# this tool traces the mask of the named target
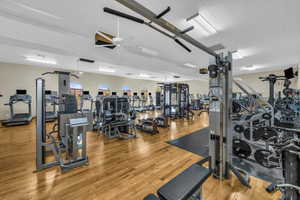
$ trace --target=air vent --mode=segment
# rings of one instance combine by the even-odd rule
[[[218,51],[222,50],[226,48],[223,44],[219,43],[219,44],[214,45],[210,47],[209,48],[214,51]]]
[[[84,62],[90,63],[94,63],[96,61],[84,58],[79,58],[79,61]]]

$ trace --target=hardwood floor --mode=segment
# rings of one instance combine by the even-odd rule
[[[171,127],[167,129],[160,129],[160,134],[152,136],[145,133],[138,133],[138,138],[130,140],[109,140],[94,132],[88,132],[88,144],[89,166],[81,167],[62,174],[57,166],[50,169],[36,173],[32,173],[35,169],[35,123],[33,122],[29,125],[16,127],[0,128],[0,199],[10,200],[45,199],[58,200],[62,199],[107,200],[142,200],[147,194],[156,192],[156,190],[190,165],[201,159],[199,156],[193,154],[173,146],[167,144],[166,141],[174,139],[200,129],[208,125],[208,119],[205,113],[200,118],[192,122],[184,120],[171,121]],[[271,195],[266,192],[265,187],[269,184],[258,179],[252,177],[251,180],[252,189],[249,190],[241,185],[234,176],[231,180],[221,182],[215,179],[211,178],[203,185],[204,196],[206,200],[267,200],[279,199],[279,193]]]

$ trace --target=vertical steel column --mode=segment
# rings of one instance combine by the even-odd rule
[[[68,72],[59,72],[58,75],[58,85],[59,99],[61,100],[64,98],[62,98],[64,94],[70,94],[70,73]],[[60,102],[59,107],[59,112],[63,112],[65,109],[64,104],[61,103],[63,102]]]
[[[283,156],[283,170],[286,185],[287,184],[292,184],[290,185],[300,186],[300,159],[296,153],[289,150],[285,150],[282,152]],[[289,189],[284,192],[284,196],[285,200],[299,200],[300,198],[300,194],[295,190]]]
[[[40,78],[36,79],[36,166],[37,170],[42,170],[44,165],[46,161],[45,160],[46,147],[42,144],[46,142],[45,116],[45,100],[44,96],[45,92],[45,80],[44,80]]]
[[[229,168],[228,164],[231,164],[231,156],[232,152],[231,148],[232,144],[231,120],[232,100],[232,85],[231,56],[230,52],[226,57],[222,56],[218,59],[211,60],[209,68],[209,90],[211,95],[210,98],[209,112],[210,110],[209,119],[210,128],[209,147],[209,154],[211,158],[211,163],[213,171],[214,176],[221,179],[225,178],[229,178]]]

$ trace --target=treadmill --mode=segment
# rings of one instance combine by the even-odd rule
[[[58,96],[56,91],[46,90],[45,92],[46,108],[51,107],[52,107],[52,110],[46,110],[45,115],[46,113],[46,122],[52,122],[57,120],[57,111],[56,111],[58,103],[57,104]]]
[[[10,96],[9,103],[3,105],[6,105],[10,107],[10,119],[3,121],[2,124],[4,126],[11,126],[24,125],[29,124],[32,120],[32,112],[31,108],[32,98],[31,96],[27,94],[27,90],[18,90],[20,89],[16,90],[16,94],[12,96]],[[15,113],[14,110],[14,105],[20,102],[25,103],[28,107],[28,112],[24,113]]]

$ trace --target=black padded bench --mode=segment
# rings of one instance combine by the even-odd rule
[[[166,184],[160,188],[157,192],[159,198],[152,194],[151,194],[144,198],[144,200],[186,200],[199,191],[199,195],[201,195],[201,187],[207,178],[211,176],[212,171],[198,164],[194,164],[191,166]]]

